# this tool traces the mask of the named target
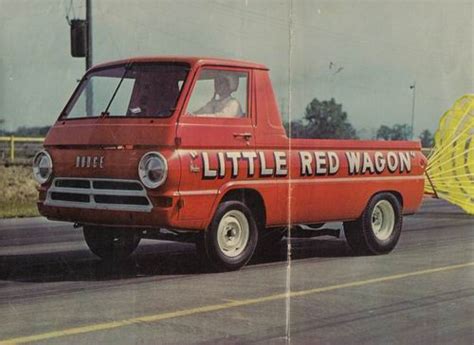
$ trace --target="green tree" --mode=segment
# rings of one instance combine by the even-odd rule
[[[290,137],[309,138],[328,139],[332,138],[345,139],[357,138],[356,131],[348,121],[347,113],[343,111],[342,104],[337,104],[334,98],[328,101],[320,101],[315,97],[307,106],[305,110],[304,119],[291,122],[291,131],[288,130],[289,125],[286,125],[287,131]]]
[[[320,101],[315,97],[307,106],[305,112],[305,119],[308,123],[307,126],[307,135],[311,138],[334,138],[345,139],[356,138],[356,132],[352,125],[347,120],[347,113],[342,110],[342,104],[337,104],[334,98],[328,101]]]
[[[21,127],[17,128],[14,134],[18,136],[29,136],[27,137],[34,136],[46,136],[50,128],[50,126],[33,127],[19,126]]]
[[[377,130],[376,134],[376,138],[378,139],[391,140],[392,129],[389,127],[385,125],[383,125]]]
[[[284,127],[289,137],[294,138],[305,138],[306,136],[306,127],[301,119],[293,121],[284,123]],[[290,125],[291,123],[291,127],[290,129]]]
[[[430,148],[433,147],[434,143],[434,138],[432,134],[429,130],[426,129],[420,133],[419,138],[421,142],[422,147],[426,148]]]
[[[404,124],[395,124],[392,128],[385,125],[380,126],[376,134],[376,139],[391,140],[409,140],[411,135],[411,126]]]

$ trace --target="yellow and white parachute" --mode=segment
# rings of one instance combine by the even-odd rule
[[[441,117],[439,127],[434,136],[434,146],[433,150],[428,158],[428,165],[426,171],[425,192],[446,200],[461,207],[469,214],[474,214],[474,94],[472,95],[466,95],[457,100],[452,107]]]

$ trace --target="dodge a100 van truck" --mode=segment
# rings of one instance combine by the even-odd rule
[[[289,139],[283,127],[267,68],[261,64],[223,59],[190,57],[141,57],[101,64],[87,71],[48,134],[42,151],[35,156],[33,166],[34,175],[40,185],[38,207],[41,214],[52,220],[70,221],[83,228],[85,240],[93,253],[107,260],[125,258],[135,250],[141,238],[168,239],[196,242],[199,254],[216,270],[236,270],[246,264],[256,250],[282,238],[289,227],[296,234],[303,232],[326,233],[321,227],[326,222],[343,221],[346,241],[356,254],[383,254],[391,251],[397,243],[401,232],[403,215],[413,214],[419,207],[423,196],[425,159],[418,142],[305,139]]]

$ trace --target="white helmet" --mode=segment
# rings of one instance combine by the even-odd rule
[[[237,74],[233,73],[232,74],[228,73],[224,74],[223,72],[216,77],[216,80],[220,80],[218,79],[224,80],[226,81],[229,87],[229,89],[231,93],[236,91],[238,89],[239,83],[239,78]]]

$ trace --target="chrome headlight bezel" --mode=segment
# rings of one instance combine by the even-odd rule
[[[152,151],[153,152],[148,152],[142,156],[138,165],[138,173],[140,180],[144,186],[150,189],[154,189],[159,187],[164,184],[167,178],[168,174],[168,166],[166,158],[162,154],[158,152]],[[159,174],[159,177],[153,177],[150,175],[152,166],[155,169],[155,174]],[[153,163],[161,165],[159,168],[156,164],[154,167],[150,164],[154,164]],[[162,172],[158,172],[159,169]]]
[[[53,173],[53,162],[51,157],[47,151],[42,150],[35,155],[33,159],[33,176],[39,184],[43,184],[49,181]]]

